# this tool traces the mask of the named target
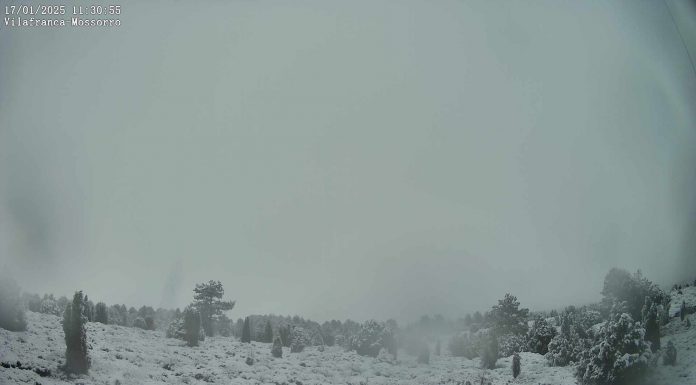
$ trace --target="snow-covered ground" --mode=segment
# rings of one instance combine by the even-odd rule
[[[689,329],[679,318],[672,318],[669,324],[662,328],[661,344],[663,348],[667,345],[668,341],[672,341],[676,348],[677,352],[677,362],[674,367],[668,366],[663,366],[661,358],[654,372],[652,384],[659,385],[696,384],[696,314],[689,315],[692,325]],[[692,308],[696,307],[696,287],[687,287],[682,289],[682,295],[675,291],[671,292],[671,297],[670,315],[677,315],[683,301],[686,302],[687,307]]]
[[[470,360],[454,357],[432,355],[430,365],[417,364],[415,358],[402,353],[397,364],[385,363],[334,347],[329,347],[323,352],[312,346],[300,353],[291,353],[285,347],[281,359],[272,358],[269,344],[256,343],[242,344],[233,338],[219,337],[208,338],[198,347],[186,347],[182,341],[165,338],[161,332],[94,323],[88,323],[88,334],[92,367],[88,375],[70,379],[56,369],[63,363],[65,346],[59,317],[31,312],[27,312],[28,328],[27,332],[9,332],[0,328],[0,362],[11,363],[22,362],[22,368],[0,368],[0,384],[119,384],[288,384],[300,385],[317,384],[463,384],[468,380],[477,385],[483,375],[494,384],[544,384],[563,385],[576,383],[571,368],[549,368],[543,356],[531,353],[521,353],[522,373],[514,382],[511,373],[511,358],[500,358],[496,370],[482,370],[478,359]],[[51,370],[51,376],[41,377],[33,368],[46,368]],[[253,352],[255,362],[251,367],[244,362]]]
[[[69,378],[57,368],[64,362],[65,345],[59,316],[27,312],[28,328],[27,332],[10,332],[0,328],[0,364],[12,364],[17,367],[0,367],[0,385],[29,384],[102,384],[106,385],[153,384],[271,384],[299,385],[320,384],[463,384],[467,381],[480,385],[482,376],[495,385],[510,384],[542,384],[557,385],[576,384],[572,367],[549,367],[542,356],[531,353],[521,353],[522,372],[519,378],[513,379],[511,373],[511,357],[499,359],[496,370],[482,370],[478,359],[471,360],[455,357],[431,355],[430,365],[417,364],[415,358],[401,352],[398,363],[392,364],[361,356],[337,347],[328,347],[322,352],[313,346],[300,353],[291,353],[285,347],[281,359],[272,358],[269,344],[256,343],[243,344],[233,338],[219,337],[207,338],[199,347],[189,348],[182,341],[165,338],[162,332],[95,323],[89,323],[87,327],[92,367],[88,375]],[[664,366],[661,359],[655,369],[650,383],[654,385],[696,385],[696,324],[689,328],[675,317],[662,331],[662,347],[672,340],[678,351],[676,367]],[[671,292],[673,303],[687,302],[687,306],[696,307],[696,287],[682,289],[682,294]],[[245,363],[247,357],[254,355],[255,363],[250,366]],[[40,376],[42,369],[50,370],[50,376]]]

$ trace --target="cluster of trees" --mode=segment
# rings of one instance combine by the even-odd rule
[[[571,306],[560,312],[530,314],[528,310],[520,307],[516,297],[506,294],[489,312],[463,318],[468,329],[453,336],[448,344],[451,355],[470,358],[479,357],[484,368],[494,368],[497,359],[526,351],[545,355],[550,365],[556,366],[575,365],[577,378],[581,383],[591,385],[626,384],[644,375],[655,353],[661,348],[660,327],[670,321],[668,312],[670,297],[638,271],[632,274],[620,269],[611,269],[606,276],[602,290],[603,298],[600,303],[578,308]],[[674,346],[670,343],[668,357],[665,362],[673,362],[672,357],[676,357]],[[686,304],[682,304],[681,317],[689,313]]]

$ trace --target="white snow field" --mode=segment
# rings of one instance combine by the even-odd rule
[[[16,367],[0,367],[0,385],[29,384],[85,384],[124,385],[139,384],[274,384],[297,385],[332,384],[358,385],[363,384],[464,384],[469,380],[473,385],[480,384],[482,375],[494,385],[510,384],[531,385],[557,385],[576,384],[572,367],[549,367],[541,354],[521,353],[522,374],[515,380],[511,374],[511,357],[501,358],[495,370],[481,370],[479,359],[469,360],[464,358],[432,355],[430,365],[418,364],[414,358],[401,351],[398,363],[392,364],[361,356],[338,347],[328,347],[322,352],[316,347],[309,347],[300,353],[291,353],[285,347],[281,359],[272,358],[269,344],[258,343],[244,344],[231,337],[209,337],[198,347],[186,347],[183,341],[166,338],[162,332],[88,322],[88,335],[92,365],[90,374],[69,378],[57,368],[63,363],[65,346],[60,317],[27,311],[28,330],[24,332],[10,332],[0,328],[0,363],[11,364]],[[672,340],[678,351],[676,367],[663,366],[661,358],[649,382],[654,385],[696,385],[696,325],[689,328],[678,318],[674,318],[662,331],[662,347]],[[688,306],[696,306],[696,287],[682,289],[683,295],[672,292],[673,302],[685,300]],[[245,364],[246,358],[253,354],[255,361],[252,366]],[[41,377],[41,369],[50,369],[50,375]]]
[[[549,368],[544,358],[538,354],[522,353],[522,373],[514,382],[511,373],[511,358],[500,358],[496,370],[482,370],[478,359],[471,360],[455,357],[432,355],[430,365],[417,364],[415,358],[401,352],[398,364],[383,363],[369,357],[363,357],[338,347],[327,347],[323,353],[316,347],[309,347],[300,353],[290,353],[286,347],[280,360],[270,355],[270,344],[256,343],[244,344],[231,337],[209,337],[198,347],[188,347],[181,341],[164,337],[162,332],[95,323],[88,323],[88,335],[92,367],[87,375],[68,378],[57,369],[63,362],[65,345],[59,317],[27,311],[28,327],[27,332],[10,332],[0,328],[0,362],[11,363],[21,362],[22,368],[0,368],[0,384],[123,384],[285,384],[289,385],[332,384],[463,384],[468,380],[477,385],[482,375],[494,384],[542,384],[557,385],[576,384],[571,368]],[[50,376],[42,377],[32,369],[45,368],[52,370]],[[251,367],[245,363],[253,348],[255,362]]]

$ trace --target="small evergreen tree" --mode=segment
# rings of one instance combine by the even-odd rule
[[[153,316],[147,315],[144,320],[145,322],[145,329],[148,330],[155,330],[155,324]]]
[[[276,336],[273,342],[273,344],[271,350],[272,356],[276,358],[281,358],[282,356],[282,343],[280,337]]]
[[[689,328],[691,327],[691,323],[689,318],[687,316],[686,321],[686,327]]]
[[[81,374],[87,372],[91,364],[88,354],[87,337],[85,326],[87,319],[84,313],[83,307],[85,303],[82,291],[77,291],[74,296],[72,303],[67,305],[64,313],[63,324],[66,346],[66,357],[65,370],[70,373],[76,373]]]
[[[243,326],[241,342],[246,343],[250,343],[251,341],[251,336],[250,321],[249,316],[245,317]]]
[[[95,308],[95,321],[98,322],[105,324],[108,324],[108,312],[106,304],[103,302],[98,302]]]
[[[271,343],[273,340],[273,335],[272,326],[270,320],[267,320],[265,327],[264,334],[264,340],[263,342]]]
[[[667,342],[667,347],[665,353],[663,357],[663,364],[672,366],[676,365],[677,353],[676,349],[672,341]]]
[[[685,301],[683,301],[680,310],[680,317],[681,321],[684,321],[686,315],[687,309]]]
[[[515,353],[513,356],[512,364],[513,378],[517,378],[519,376],[521,369],[521,359],[518,353]]]
[[[201,332],[201,319],[200,315],[196,309],[189,305],[183,312],[183,321],[185,333],[185,339],[188,346],[198,346]]]

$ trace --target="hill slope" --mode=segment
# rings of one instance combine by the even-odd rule
[[[124,384],[293,384],[297,385],[322,384],[464,384],[467,380],[477,384],[482,374],[494,384],[505,384],[512,380],[509,357],[500,359],[496,370],[486,371],[479,369],[479,361],[447,356],[432,356],[430,365],[417,364],[414,357],[402,354],[397,365],[382,362],[334,347],[328,347],[323,353],[313,346],[300,353],[291,353],[285,347],[282,358],[274,359],[270,354],[270,345],[261,343],[243,344],[232,338],[219,337],[207,338],[199,347],[189,348],[179,340],[165,338],[161,332],[94,323],[88,323],[88,334],[92,367],[88,375],[69,379],[57,369],[63,362],[65,344],[59,316],[27,312],[28,332],[9,332],[0,328],[0,363],[21,362],[22,368],[0,368],[0,384]],[[531,353],[522,353],[522,373],[515,384],[544,384],[565,385],[576,384],[571,368],[547,368],[544,357]],[[50,376],[42,377],[32,369],[45,368],[52,370]],[[244,362],[253,353],[256,362],[251,367]]]

